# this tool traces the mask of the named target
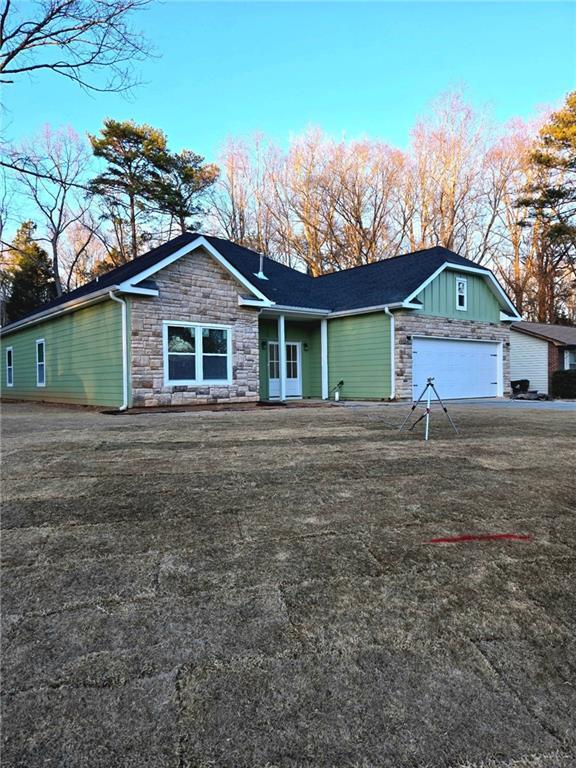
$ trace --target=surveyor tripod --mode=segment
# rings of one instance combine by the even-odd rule
[[[413,404],[410,411],[400,426],[398,431],[402,431],[417,407],[426,397],[426,405],[424,413],[408,428],[411,432],[419,422],[425,419],[425,440],[429,440],[429,430],[431,407],[431,397],[433,392],[441,406],[455,433],[458,434],[458,431],[447,409],[439,395],[434,383],[434,377],[429,377],[425,386],[422,392],[418,398]]]

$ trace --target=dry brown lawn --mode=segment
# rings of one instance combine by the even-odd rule
[[[12,403],[3,408],[2,612],[3,616],[3,766],[229,768],[463,766],[470,768],[568,768],[575,765],[576,733],[575,571],[576,539],[576,412],[452,408],[462,435],[454,437],[440,414],[434,416],[432,442],[393,430],[402,412],[396,408],[314,408],[115,416]],[[531,536],[531,540],[430,544],[431,537],[508,532]]]

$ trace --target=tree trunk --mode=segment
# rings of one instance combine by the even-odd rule
[[[131,251],[132,259],[134,259],[138,256],[137,237],[136,219],[135,204],[135,199],[133,194],[130,194],[129,199],[130,217],[131,239]]]
[[[51,241],[52,255],[52,269],[56,292],[57,297],[60,297],[62,294],[62,286],[59,271],[59,267],[58,248],[56,239]]]

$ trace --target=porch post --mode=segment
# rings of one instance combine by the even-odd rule
[[[329,396],[328,371],[328,320],[324,318],[320,320],[321,342],[321,393],[322,399],[327,400]]]
[[[286,401],[286,350],[285,327],[285,317],[282,313],[278,318],[278,337],[279,359],[279,373],[280,395],[280,401]]]

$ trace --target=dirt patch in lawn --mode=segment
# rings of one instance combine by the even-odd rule
[[[432,441],[425,445],[419,433],[399,434],[393,427],[403,415],[398,407],[274,409],[111,416],[94,412],[13,403],[3,407],[3,766],[169,766],[175,768],[371,767],[571,768],[576,748],[575,558],[576,554],[576,413],[451,407],[461,434],[456,438],[440,414],[434,420]],[[430,539],[495,533],[517,534],[521,539],[430,544]]]

